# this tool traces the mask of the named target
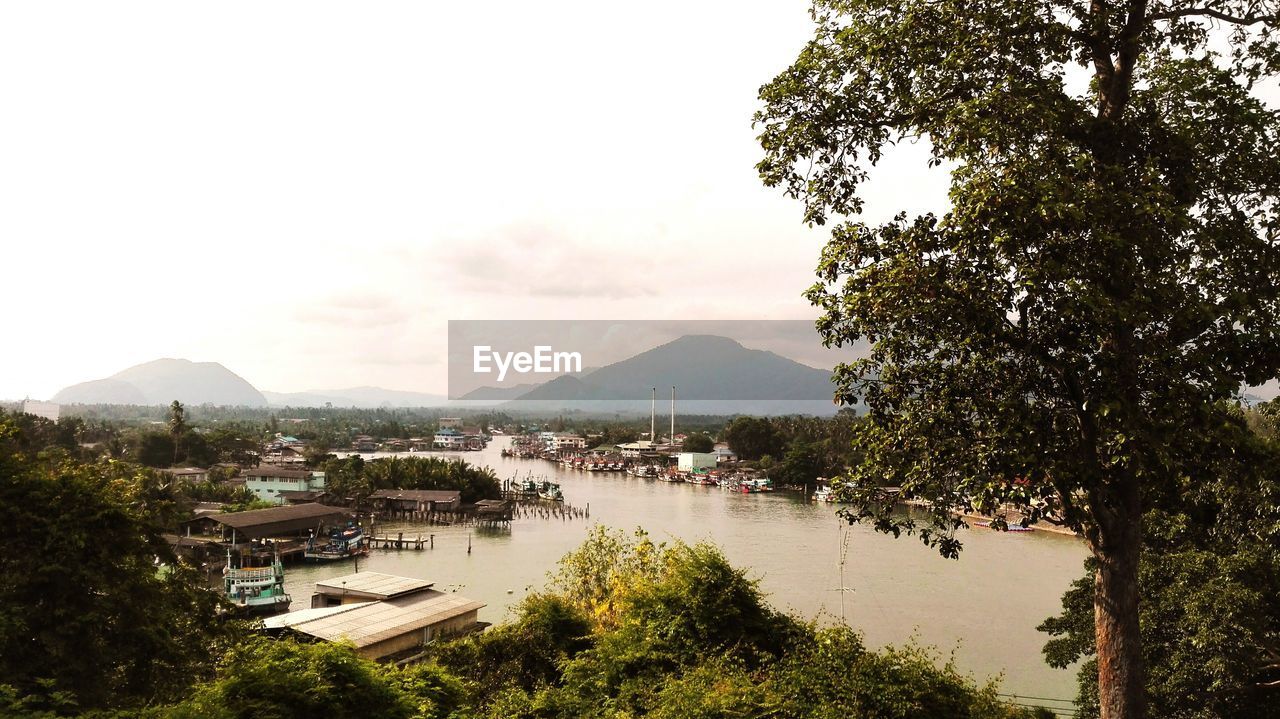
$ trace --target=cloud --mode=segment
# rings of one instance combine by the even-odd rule
[[[295,308],[292,313],[293,319],[304,324],[317,324],[354,330],[402,326],[410,320],[413,315],[398,299],[377,293],[361,291],[346,291],[303,303]]]
[[[656,296],[662,268],[653,255],[652,247],[615,237],[592,242],[586,240],[571,226],[557,226],[533,220],[524,220],[447,242],[433,252],[432,262],[442,270],[441,279],[454,290],[493,294],[556,298],[619,299]]]

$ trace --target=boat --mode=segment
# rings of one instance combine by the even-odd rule
[[[738,491],[742,493],[754,493],[773,492],[773,483],[768,477],[755,479],[746,479],[741,482],[738,487]]]
[[[563,501],[563,495],[559,484],[548,482],[543,482],[541,487],[538,491],[538,498],[549,501]]]
[[[1002,531],[1015,532],[1031,532],[1035,531],[1035,528],[1029,526],[1025,527],[1018,524],[1008,524],[1006,529]],[[980,521],[975,523],[976,526],[987,528],[992,528],[992,522],[988,521]]]
[[[356,524],[352,522],[345,527],[332,530],[322,544],[319,537],[313,534],[308,540],[304,554],[304,558],[309,561],[335,561],[369,553],[362,529]]]
[[[827,486],[818,486],[811,498],[818,502],[835,502],[835,494],[831,487]]]
[[[284,587],[284,571],[278,555],[273,553],[269,560],[249,554],[241,556],[227,551],[227,564],[223,571],[224,583],[224,596],[241,612],[256,615],[281,613],[288,610],[291,600]]]

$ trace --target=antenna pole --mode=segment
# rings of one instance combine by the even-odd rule
[[[670,438],[670,442],[673,446],[675,443],[675,435],[676,391],[676,387],[672,385],[671,400]]]

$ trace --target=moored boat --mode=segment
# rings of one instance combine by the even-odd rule
[[[344,527],[332,530],[327,537],[322,538],[314,535],[308,540],[303,557],[309,561],[335,561],[366,554],[368,550],[361,527],[353,522]]]
[[[284,588],[284,571],[278,555],[273,555],[269,560],[256,558],[251,554],[242,556],[228,552],[226,566],[223,571],[225,597],[239,610],[249,614],[273,614],[287,611],[292,599]]]

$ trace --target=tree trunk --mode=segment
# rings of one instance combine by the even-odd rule
[[[1139,597],[1138,572],[1141,543],[1140,513],[1125,512],[1126,516],[1118,516],[1110,528],[1092,548],[1099,565],[1095,575],[1095,592],[1094,599],[1099,701],[1101,719],[1145,719],[1146,704],[1139,618]]]

